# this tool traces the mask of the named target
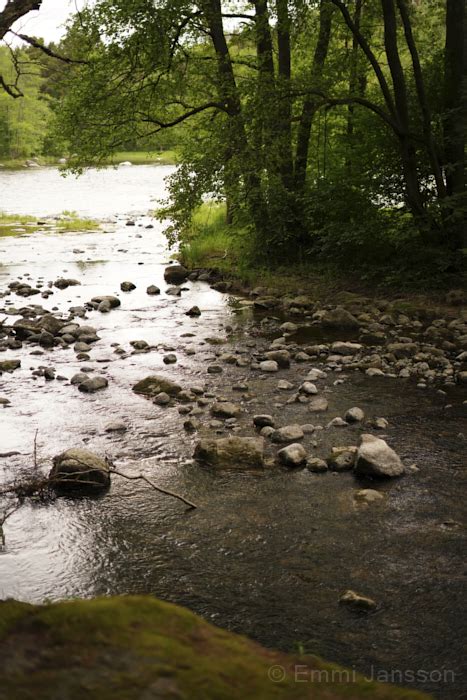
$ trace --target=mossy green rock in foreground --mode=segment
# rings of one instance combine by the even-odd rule
[[[293,656],[267,650],[245,638],[214,627],[187,610],[149,597],[116,597],[36,606],[10,601],[0,602],[0,700],[84,699],[88,700],[165,699],[181,700],[296,699],[332,700],[340,698],[397,699],[420,699],[428,697],[417,692],[370,682],[312,656]]]

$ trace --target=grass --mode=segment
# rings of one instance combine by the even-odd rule
[[[162,165],[173,164],[177,163],[177,152],[174,150],[166,150],[164,151],[153,151],[149,152],[143,151],[124,151],[113,154],[106,162],[109,165],[117,165],[122,162],[129,161],[135,165],[139,165],[158,164]],[[24,157],[12,159],[4,159],[0,158],[0,170],[16,170],[25,168],[25,162],[30,159],[35,160],[40,166],[55,166],[59,165],[59,158],[51,156],[41,156],[36,158],[30,158]]]
[[[33,216],[25,215],[6,214],[0,211],[0,237],[13,236],[25,233],[33,233],[40,230],[44,230],[43,224],[38,224],[38,218]],[[82,218],[77,215],[76,212],[64,211],[60,216],[64,218],[52,219],[45,219],[46,222],[52,226],[46,230],[53,230],[63,232],[76,232],[93,231],[99,229],[99,221],[92,219]],[[19,233],[18,228],[26,229]]]

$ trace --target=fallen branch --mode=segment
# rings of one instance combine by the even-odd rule
[[[109,472],[116,475],[120,476],[129,480],[143,480],[148,484],[154,489],[166,495],[168,495],[178,499],[185,503],[191,509],[196,509],[197,505],[189,501],[181,495],[171,491],[163,489],[152,482],[152,481],[142,474],[136,475],[131,475],[125,474],[119,471],[114,469],[110,469]]]

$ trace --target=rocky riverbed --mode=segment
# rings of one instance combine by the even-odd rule
[[[97,233],[64,234],[47,225],[44,231],[0,240],[0,361],[1,481],[28,477],[35,460],[41,473],[48,474],[54,457],[69,449],[85,449],[134,475],[141,474],[195,502],[198,508],[186,513],[182,504],[135,483],[112,478],[112,487],[100,499],[58,499],[46,504],[28,502],[5,523],[5,548],[0,557],[0,595],[31,601],[113,593],[152,593],[187,606],[224,627],[245,633],[268,645],[288,650],[297,644],[365,672],[372,666],[454,670],[455,680],[446,684],[431,679],[417,685],[446,698],[457,697],[463,660],[458,621],[465,581],[462,560],[465,508],[458,494],[465,483],[465,408],[467,373],[467,319],[461,292],[454,292],[440,310],[343,294],[326,304],[299,292],[286,299],[267,289],[242,289],[207,270],[189,271],[170,261],[157,223],[146,217],[109,219]]]

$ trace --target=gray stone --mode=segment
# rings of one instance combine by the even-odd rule
[[[361,489],[354,494],[354,500],[358,503],[364,505],[368,505],[372,503],[380,501],[384,499],[384,496],[379,492],[373,489]]]
[[[279,367],[285,369],[290,368],[290,353],[286,350],[272,350],[265,353],[267,360],[276,362]]]
[[[160,293],[160,288],[155,285],[149,285],[146,290],[147,294],[152,296],[155,295],[159,295]]]
[[[79,391],[86,393],[93,393],[108,386],[108,381],[105,377],[97,376],[98,377],[89,378],[85,380],[81,383],[78,386]]]
[[[318,458],[309,458],[306,463],[307,469],[315,473],[322,473],[328,471],[328,466],[326,461],[322,459]]]
[[[4,360],[0,361],[0,372],[12,372],[17,369],[21,367],[21,362],[20,360],[12,359],[7,359],[9,360]]]
[[[230,402],[222,402],[215,402],[211,408],[211,414],[216,417],[225,419],[232,418],[237,416],[242,412],[239,406]]]
[[[121,291],[126,292],[130,292],[136,289],[136,285],[133,283],[129,281],[125,281],[121,283],[120,287]]]
[[[326,311],[321,320],[322,325],[326,328],[340,330],[340,329],[357,330],[360,326],[360,322],[348,311],[342,307],[336,307],[334,310]]]
[[[274,428],[275,424],[274,418],[271,415],[263,414],[253,416],[253,420],[255,427],[260,428],[264,427],[269,426]]]
[[[267,360],[259,363],[259,369],[263,372],[273,373],[278,372],[279,368],[278,364],[276,361],[272,360]]]
[[[298,467],[305,464],[307,457],[307,453],[302,444],[294,443],[287,446],[278,451],[277,456],[280,463],[288,467]]]
[[[315,384],[311,382],[305,381],[299,388],[299,392],[308,395],[314,395],[318,393],[318,390]]]
[[[316,396],[311,398],[308,404],[308,410],[313,413],[318,413],[323,412],[328,410],[328,403],[327,399],[321,396]]]
[[[190,317],[197,317],[201,316],[201,312],[198,306],[195,305],[188,310],[185,315],[189,316]]]
[[[403,465],[399,457],[393,449],[389,447],[385,441],[370,434],[363,434],[361,437],[361,443],[357,453],[357,457],[355,465],[355,470],[358,475],[382,477],[396,477],[402,475],[405,470]]]
[[[352,407],[346,411],[345,416],[345,421],[348,423],[363,422],[365,415],[363,410],[358,407]]]
[[[175,354],[171,353],[163,357],[163,360],[164,364],[174,364],[177,362],[177,358]]]
[[[158,394],[162,392],[166,393],[170,396],[176,396],[183,388],[175,382],[167,378],[157,375],[150,375],[133,386],[132,388],[134,392],[150,397],[154,397]]]
[[[122,421],[116,421],[107,424],[104,429],[106,433],[117,432],[126,432],[128,428],[126,424]]]
[[[292,424],[275,430],[271,437],[272,441],[276,443],[281,443],[294,442],[303,439],[304,435],[303,431],[300,425],[296,424]]]
[[[121,304],[120,300],[117,297],[109,295],[101,295],[92,298],[90,302],[98,307],[103,303],[111,307],[111,309],[119,307]]]

